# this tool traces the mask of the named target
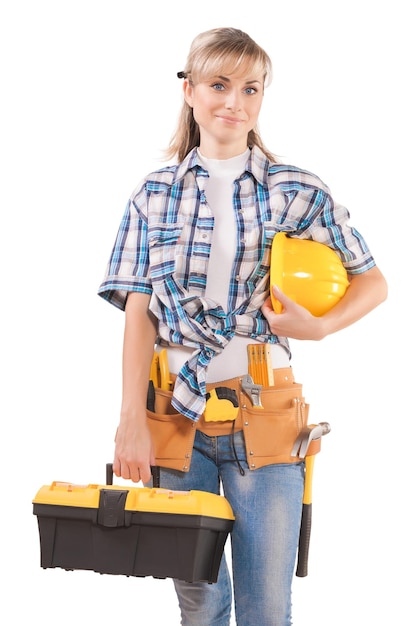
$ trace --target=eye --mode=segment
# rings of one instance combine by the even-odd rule
[[[215,90],[219,91],[223,91],[225,88],[223,84],[221,83],[214,83],[210,86]]]
[[[255,88],[251,87],[248,87],[244,89],[245,94],[250,95],[255,94],[259,91]]]

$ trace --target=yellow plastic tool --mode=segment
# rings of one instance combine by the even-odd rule
[[[270,344],[261,344],[249,344],[247,348],[248,360],[248,372],[255,384],[259,384],[265,387],[274,385],[274,377],[272,364],[271,349]]]
[[[149,379],[151,380],[154,386],[155,387],[159,386],[159,381],[158,360],[158,353],[154,352],[151,364]]]
[[[171,390],[173,382],[170,373],[168,363],[168,357],[166,349],[164,348],[159,351],[155,351],[153,357],[149,377],[155,388],[159,388],[165,390]]]
[[[312,485],[315,455],[307,455],[305,459],[305,478],[303,498],[303,505],[312,505]]]
[[[204,413],[204,417],[206,421],[223,421],[234,420],[237,418],[239,411],[239,405],[237,395],[233,390],[226,387],[218,386],[206,394],[206,405]]]

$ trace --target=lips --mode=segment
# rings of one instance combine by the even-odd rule
[[[221,120],[224,120],[225,122],[237,124],[235,123],[241,123],[244,121],[240,119],[228,116],[220,115],[218,115],[217,118]]]

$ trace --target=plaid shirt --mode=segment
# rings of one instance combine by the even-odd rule
[[[151,294],[150,308],[159,321],[159,335],[161,340],[194,348],[194,352],[177,376],[172,403],[177,410],[193,420],[198,420],[205,407],[205,371],[212,358],[222,350],[235,334],[241,334],[262,342],[279,343],[288,348],[288,339],[272,335],[260,308],[269,294],[269,265],[272,240],[277,231],[285,231],[296,237],[312,239],[328,245],[338,253],[348,273],[357,275],[376,265],[362,236],[348,224],[349,214],[346,208],[335,203],[328,189],[318,177],[297,167],[270,162],[258,148],[254,146],[248,159],[245,170],[235,182],[233,200],[238,236],[226,313],[216,302],[204,297],[214,219],[205,197],[205,184],[209,173],[199,165],[196,148],[178,165],[165,167],[148,175],[133,192],[125,211],[103,281],[98,294],[123,311],[129,291]]]

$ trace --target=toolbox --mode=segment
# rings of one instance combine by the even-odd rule
[[[221,559],[227,538],[233,527],[234,516],[228,501],[223,496],[201,491],[175,491],[154,487],[150,488],[92,484],[84,485],[56,481],[40,488],[33,500],[33,514],[37,516],[39,531],[41,559],[41,568],[62,568],[68,570],[91,570],[103,574],[119,574],[129,576],[152,576],[156,578],[175,578],[189,582],[205,581],[211,583],[216,582]]]

